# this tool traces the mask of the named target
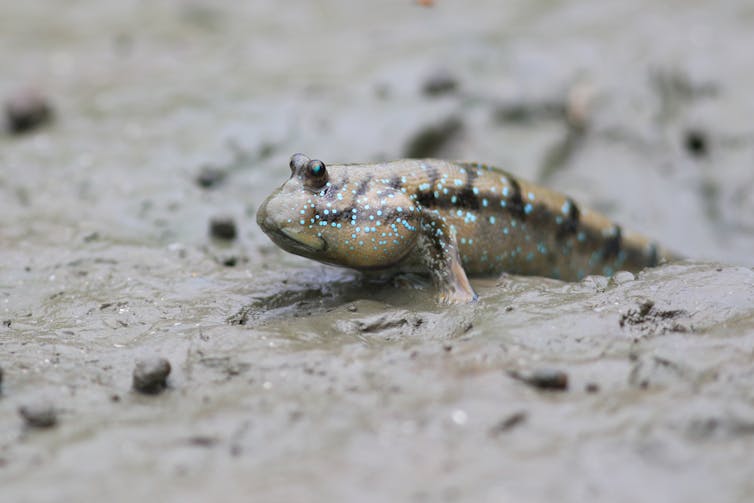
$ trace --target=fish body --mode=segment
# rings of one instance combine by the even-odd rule
[[[424,270],[432,276],[442,303],[463,303],[477,298],[467,276],[490,276],[505,273],[542,276],[574,281],[591,274],[611,275],[618,270],[636,271],[656,265],[670,256],[647,238],[625,230],[605,216],[578,204],[568,196],[518,178],[507,172],[484,164],[433,159],[409,159],[373,164],[326,164],[296,153],[290,161],[291,177],[264,201],[257,214],[257,222],[273,241],[286,251],[326,263],[363,270],[399,269],[408,271]]]

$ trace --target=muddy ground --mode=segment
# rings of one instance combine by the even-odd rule
[[[276,501],[484,501],[741,502],[754,500],[754,71],[754,7],[747,1],[637,0],[437,2],[428,9],[408,0],[383,2],[313,1],[289,5],[278,2],[124,1],[16,2],[0,1],[0,99],[13,100],[24,88],[37,88],[53,107],[52,121],[32,131],[0,133],[0,500],[5,501]],[[330,162],[367,161],[423,155],[484,161],[554,187],[683,253],[690,260],[639,273],[570,284],[538,278],[509,277],[475,280],[480,303],[447,308],[435,305],[431,288],[402,290],[285,254],[267,239],[253,221],[257,205],[286,178],[288,157],[297,150]],[[173,367],[164,392],[148,396],[130,390],[135,361],[152,355],[167,358]],[[230,242],[209,237],[211,219],[232,218],[239,236]]]

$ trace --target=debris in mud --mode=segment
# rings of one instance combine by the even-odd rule
[[[658,123],[666,123],[680,115],[685,105],[701,99],[715,97],[719,92],[718,84],[711,82],[703,82],[693,77],[686,72],[679,69],[658,68],[650,71],[650,84],[657,96],[659,107],[657,114]]]
[[[588,393],[596,393],[600,391],[600,387],[597,383],[589,382],[591,383],[587,383],[585,387],[585,391]]]
[[[36,428],[49,428],[55,426],[57,423],[57,412],[51,403],[47,402],[40,402],[32,404],[20,406],[18,410],[19,413],[24,420],[27,427]]]
[[[654,355],[642,355],[632,357],[632,365],[627,382],[632,386],[641,389],[646,389],[650,387],[673,385],[679,383],[683,383],[693,387],[697,387],[717,379],[717,372],[713,369],[697,369],[679,360],[672,360],[665,357]]]
[[[186,443],[191,446],[202,447],[208,448],[216,445],[219,443],[219,439],[216,437],[204,435],[196,435],[186,439]]]
[[[22,134],[33,130],[43,125],[51,120],[53,116],[53,110],[47,98],[37,90],[31,89],[23,89],[8,99],[5,104],[5,115],[6,127],[11,134]]]
[[[529,385],[542,390],[563,391],[568,390],[568,374],[562,371],[554,369],[545,369],[538,369],[526,374],[523,374],[517,371],[512,371],[508,374],[513,378],[519,380]]]
[[[595,99],[595,91],[594,87],[591,83],[583,81],[579,81],[570,86],[567,96],[565,110],[565,115],[566,121],[570,129],[583,132],[588,127],[592,113],[592,109]]]
[[[748,436],[754,434],[754,420],[742,418],[731,415],[724,417],[715,417],[697,418],[690,420],[685,429],[687,434],[691,437],[696,439],[703,440],[714,437],[723,438],[733,438],[741,436]]]
[[[255,312],[255,305],[247,305],[242,307],[234,314],[227,318],[226,322],[230,325],[235,326],[246,325],[250,319],[252,319],[253,315]]]
[[[133,373],[133,389],[139,392],[147,394],[156,394],[167,388],[167,378],[171,371],[171,365],[167,359],[159,357],[142,359],[137,361]]]
[[[697,129],[691,129],[686,131],[684,137],[684,146],[689,154],[695,157],[705,157],[708,152],[708,139],[707,135],[704,131]]]
[[[444,69],[438,69],[427,77],[423,84],[422,89],[423,94],[432,97],[455,92],[458,89],[459,85],[457,78],[449,71],[443,68]]]
[[[237,229],[235,221],[232,217],[223,216],[219,217],[213,217],[210,221],[210,234],[212,238],[221,240],[230,241],[234,240],[237,236]]]
[[[388,331],[400,330],[402,332],[406,331],[411,333],[422,325],[425,321],[422,317],[415,314],[403,311],[375,315],[355,320],[341,320],[336,323],[336,326],[340,332],[351,334],[358,333],[363,334],[380,333]]]
[[[634,327],[640,330],[644,335],[656,335],[671,332],[687,332],[692,331],[690,327],[676,320],[681,317],[688,317],[689,313],[684,310],[664,310],[658,309],[653,301],[649,299],[644,299],[637,304],[637,306],[630,308],[621,314],[619,321],[620,327]]]
[[[200,364],[204,366],[218,371],[222,373],[227,380],[247,372],[251,368],[250,364],[233,360],[229,357],[204,357],[199,360]]]
[[[2,321],[2,325],[9,328],[11,326],[12,322],[12,320],[8,319]]]
[[[224,181],[227,175],[227,171],[220,168],[205,165],[200,170],[195,179],[198,186],[206,189],[215,187]]]
[[[452,116],[439,123],[426,126],[414,134],[409,140],[404,150],[403,156],[407,158],[417,158],[432,157],[441,155],[443,148],[461,132],[463,128],[463,123],[459,117]]]
[[[494,437],[507,432],[523,424],[528,419],[528,414],[523,411],[518,411],[508,416],[500,421],[489,430],[489,435]]]
[[[563,100],[551,100],[529,101],[520,99],[499,104],[493,112],[495,121],[502,123],[528,123],[537,120],[559,120],[565,118],[567,105]]]

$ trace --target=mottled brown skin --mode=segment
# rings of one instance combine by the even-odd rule
[[[635,271],[655,265],[669,256],[643,236],[627,232],[604,216],[578,205],[569,197],[517,178],[501,170],[476,163],[454,162],[433,159],[396,161],[376,164],[326,165],[297,153],[291,159],[291,178],[265,200],[258,212],[257,221],[274,242],[287,251],[326,263],[364,270],[398,269],[408,271],[427,270],[437,286],[441,303],[462,303],[476,300],[476,295],[468,280],[468,275],[493,275],[504,273],[546,276],[571,281],[593,274],[611,275],[618,270]]]

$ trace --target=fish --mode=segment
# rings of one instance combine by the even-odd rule
[[[468,277],[508,274],[542,276],[568,281],[576,281],[593,274],[609,276],[620,270],[637,271],[679,258],[643,235],[625,230],[606,216],[579,204],[568,196],[517,177],[501,169],[480,163],[431,159],[406,159],[380,163],[330,164],[296,153],[290,159],[290,178],[264,200],[257,212],[257,223],[276,245],[288,252],[324,263],[364,271],[424,272],[431,277],[441,304],[462,304],[476,301],[478,297]]]

